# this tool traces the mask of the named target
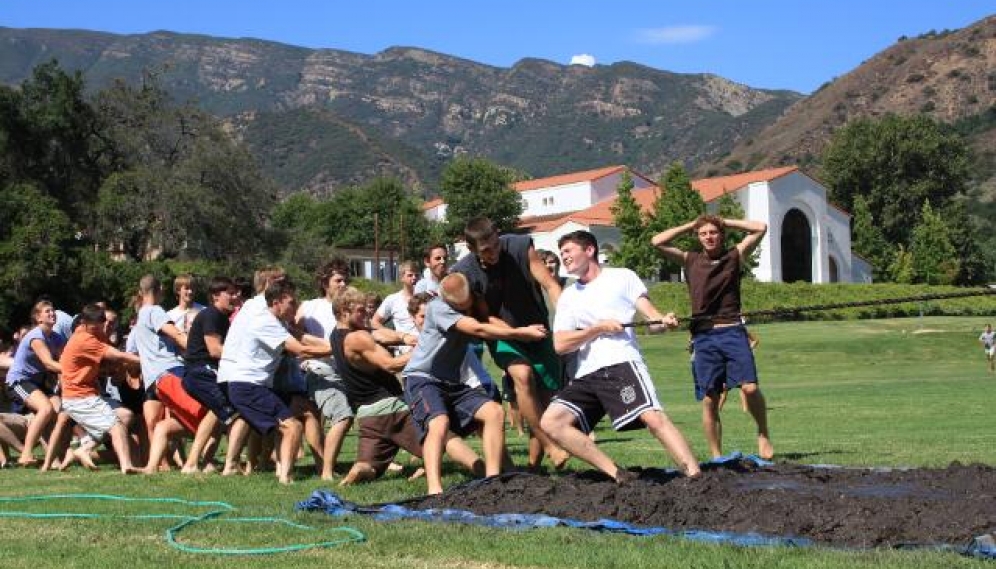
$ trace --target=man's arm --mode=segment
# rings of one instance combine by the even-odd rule
[[[652,244],[661,251],[662,254],[669,259],[683,265],[687,256],[687,252],[676,247],[670,246],[671,241],[683,234],[692,231],[694,221],[685,224],[667,229],[659,233],[652,238]]]
[[[138,355],[130,352],[121,351],[113,347],[108,346],[104,352],[103,359],[114,362],[122,362],[136,366],[140,366],[140,359]]]
[[[413,351],[399,356],[392,356],[389,351],[376,342],[371,334],[359,331],[347,335],[344,342],[344,349],[346,357],[351,363],[360,364],[360,367],[375,367],[393,374],[402,371],[410,359]]]
[[[61,373],[61,364],[54,358],[52,356],[47,344],[41,339],[36,338],[36,339],[31,340],[30,347],[37,357],[39,361],[47,371],[54,373]]]
[[[556,305],[558,301],[562,290],[560,285],[547,268],[536,252],[534,247],[530,246],[528,250],[529,268],[530,272],[535,280],[539,283],[546,293],[550,300],[551,304]]]
[[[187,336],[182,332],[179,329],[172,321],[167,321],[158,331],[159,334],[168,338],[176,344],[181,350],[186,351],[187,347]]]
[[[637,300],[635,304],[636,309],[647,320],[660,320],[662,324],[656,325],[652,325],[649,330],[652,332],[663,332],[670,328],[676,328],[678,325],[678,321],[674,313],[670,312],[664,315],[656,308],[646,295],[642,295]]]
[[[474,318],[465,316],[459,319],[454,325],[457,330],[464,334],[487,340],[502,340],[539,341],[547,336],[547,331],[545,326],[539,324],[517,328],[513,328],[507,325],[501,326],[490,323],[483,323]]]
[[[555,332],[554,337],[554,348],[557,353],[561,355],[571,353],[577,350],[584,344],[602,335],[610,335],[622,332],[623,328],[622,324],[616,320],[601,320],[589,327],[579,330],[564,330]]]
[[[223,343],[219,334],[204,334],[203,338],[205,346],[210,356],[215,359],[220,359],[223,348]]]
[[[747,220],[729,219],[723,219],[724,227],[747,232],[747,234],[736,246],[739,251],[741,262],[748,257],[753,250],[757,247],[767,230],[767,226],[764,222]]]
[[[303,343],[295,338],[290,334],[284,342],[284,349],[294,355],[303,358],[317,358],[326,357],[332,354],[331,346],[327,341],[322,343],[314,342]]]

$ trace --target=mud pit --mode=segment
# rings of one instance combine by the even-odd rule
[[[589,521],[608,518],[646,527],[664,527],[674,530],[706,530],[808,538],[823,545],[854,547],[893,547],[909,545],[965,544],[974,536],[996,531],[996,469],[982,465],[962,465],[955,463],[944,469],[880,470],[825,468],[788,464],[761,466],[742,461],[722,466],[709,466],[699,479],[688,479],[660,470],[639,470],[639,479],[622,487],[595,471],[553,477],[525,474],[509,474],[477,484],[454,487],[443,494],[404,504],[412,509],[449,508],[468,510],[481,515],[505,513],[539,514]]]

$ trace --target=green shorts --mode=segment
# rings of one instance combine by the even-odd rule
[[[563,386],[562,375],[559,357],[554,350],[552,337],[548,337],[538,342],[526,342],[499,340],[494,342],[489,342],[489,348],[493,359],[498,366],[504,370],[511,364],[517,360],[526,360],[531,366],[540,385],[551,391],[559,391]]]

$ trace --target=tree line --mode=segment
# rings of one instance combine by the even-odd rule
[[[161,86],[156,73],[146,72],[139,86],[118,81],[98,92],[89,93],[81,72],[68,73],[55,60],[37,66],[30,77],[16,87],[0,85],[0,237],[0,329],[26,320],[28,308],[38,294],[47,294],[69,310],[100,298],[116,306],[126,306],[140,275],[150,272],[166,280],[178,273],[246,275],[261,264],[280,263],[307,289],[311,271],[341,247],[371,247],[376,241],[407,259],[418,259],[427,243],[453,238],[468,216],[490,213],[504,230],[514,228],[522,207],[510,183],[522,175],[479,159],[454,160],[444,173],[440,190],[449,207],[448,225],[429,223],[422,214],[420,199],[397,179],[378,179],[322,199],[297,193],[281,201],[278,186],[262,172],[259,163],[218,118],[198,109],[193,102],[176,102]],[[374,213],[379,221],[375,236]]]

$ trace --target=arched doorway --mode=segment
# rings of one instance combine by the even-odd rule
[[[838,265],[836,260],[833,256],[829,256],[828,260],[829,262],[829,282],[834,283],[839,282],[839,270]]]
[[[782,282],[793,282],[797,281],[812,282],[812,252],[811,227],[807,218],[800,210],[793,208],[787,212],[782,222],[781,241]]]

